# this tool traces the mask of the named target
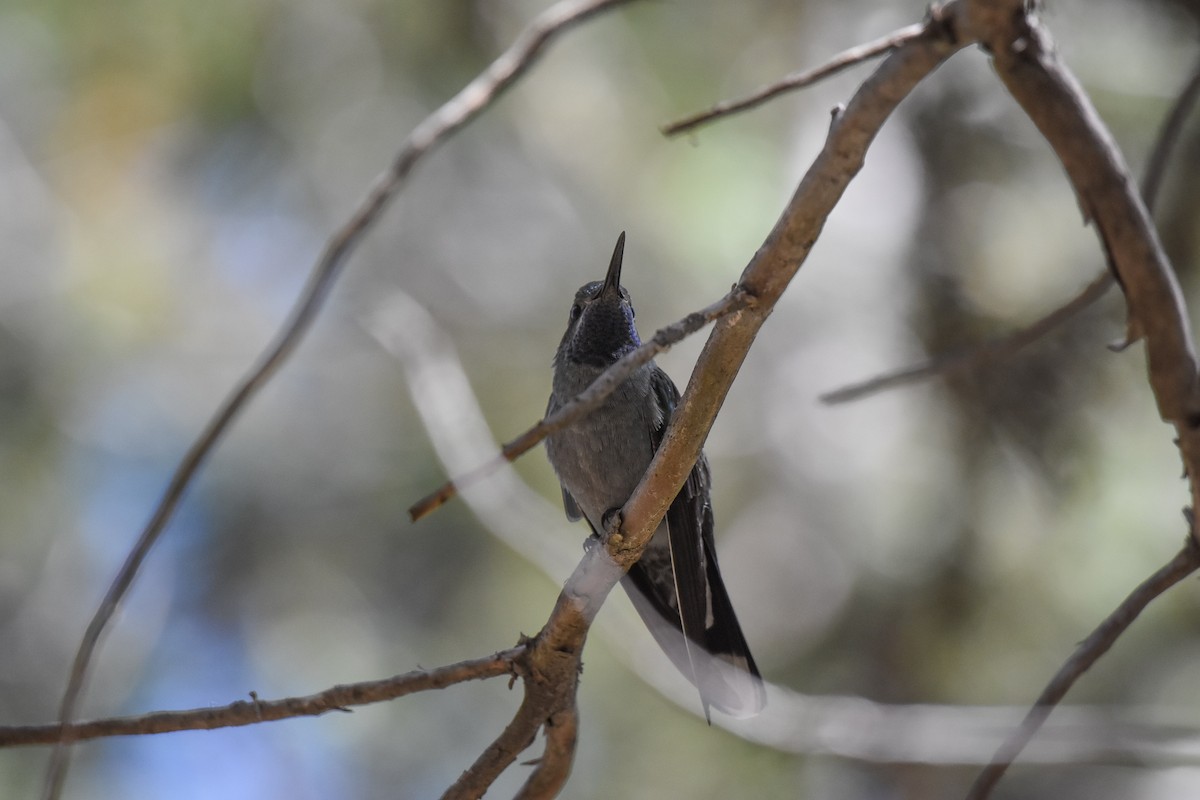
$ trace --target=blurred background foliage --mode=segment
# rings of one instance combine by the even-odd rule
[[[486,654],[540,628],[566,572],[549,576],[501,544],[460,501],[413,527],[404,509],[444,479],[398,363],[370,334],[371,320],[401,293],[425,308],[451,339],[497,437],[509,438],[539,417],[549,388],[549,365],[575,287],[600,275],[618,230],[629,230],[625,275],[645,334],[721,296],[758,246],[823,139],[831,106],[848,98],[867,67],[678,141],[663,140],[657,126],[921,18],[923,3],[692,0],[635,4],[568,34],[500,104],[425,161],[351,264],[311,336],[221,445],[148,563],[101,651],[83,715],[127,714],[293,694]],[[805,693],[844,693],[895,703],[1027,704],[1078,640],[1180,545],[1187,494],[1169,429],[1157,419],[1139,346],[1116,356],[1103,347],[1123,334],[1123,304],[1116,292],[1015,360],[831,409],[815,399],[823,391],[1026,324],[1069,298],[1104,266],[1053,155],[973,50],[957,55],[915,93],[886,127],[801,273],[758,339],[709,440],[723,571],[767,678]],[[404,0],[2,1],[0,17],[0,723],[50,721],[81,631],[191,437],[284,318],[320,248],[414,125],[488,63],[545,2]],[[330,716],[222,731],[103,741],[78,747],[66,796],[209,798],[429,797],[442,791],[502,727],[520,698],[493,681]],[[627,669],[620,639],[650,638],[635,623],[591,638],[582,685],[580,754],[566,797],[956,797],[974,770],[880,765],[780,753],[744,742],[666,700]],[[1196,57],[1197,23],[1187,3],[1060,0],[1046,20],[1136,171]],[[1191,580],[1164,597],[1078,686],[1072,701],[1171,709],[1176,723],[1199,726],[1200,592]],[[998,797],[1166,798],[1200,793],[1200,768],[1093,766],[1018,769]],[[1193,309],[1198,308],[1200,126],[1193,120],[1167,180],[1158,218]],[[0,751],[3,796],[34,797],[48,750]],[[557,485],[539,451],[517,468],[549,505],[558,503]],[[660,360],[682,385],[702,340],[698,336]],[[563,520],[535,534],[575,549],[585,532]],[[626,598],[615,594],[604,615],[619,615]]]

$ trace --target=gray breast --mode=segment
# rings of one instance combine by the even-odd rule
[[[652,430],[661,423],[650,385],[650,367],[646,366],[637,372],[611,395],[601,407],[572,426],[547,438],[548,457],[565,489],[572,495],[580,509],[597,530],[601,530],[603,514],[609,509],[622,506],[632,493],[653,456]],[[601,370],[596,370],[595,374],[574,376],[571,387],[556,370],[554,390],[557,398],[570,398],[587,386]]]

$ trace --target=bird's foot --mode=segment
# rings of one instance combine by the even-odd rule
[[[623,539],[620,530],[623,524],[623,520],[622,509],[619,507],[608,509],[602,516],[602,525],[608,540],[614,544],[620,544]]]
[[[600,519],[600,524],[604,526],[605,535],[612,536],[620,536],[620,528],[625,521],[618,506],[617,509],[608,509]]]

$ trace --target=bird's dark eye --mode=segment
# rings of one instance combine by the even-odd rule
[[[581,316],[582,310],[582,304],[576,303],[571,307],[570,314],[570,320],[577,320]]]

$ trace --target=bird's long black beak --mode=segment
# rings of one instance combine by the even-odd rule
[[[600,294],[602,297],[611,293],[619,294],[621,273],[626,232],[622,231],[618,238]]]

